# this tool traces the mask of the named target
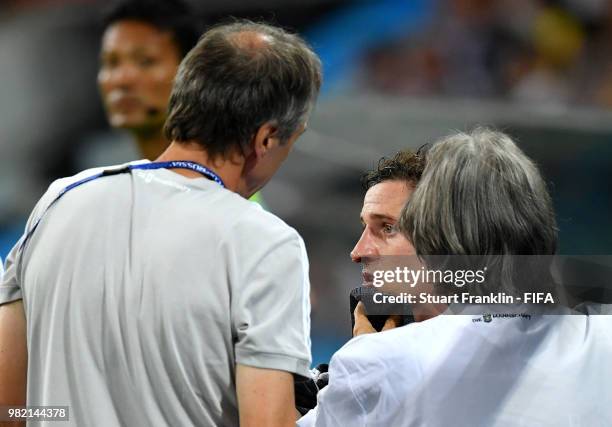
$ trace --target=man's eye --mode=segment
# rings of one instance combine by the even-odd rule
[[[140,57],[142,58],[138,58],[137,61],[138,65],[142,67],[149,67],[155,64],[156,62],[157,61],[153,58],[149,57]]]
[[[101,67],[104,68],[113,68],[117,66],[119,61],[116,57],[112,56],[108,57],[103,57],[101,60]]]
[[[392,234],[396,232],[397,230],[396,226],[392,224],[384,224],[383,227],[383,232],[386,234]]]

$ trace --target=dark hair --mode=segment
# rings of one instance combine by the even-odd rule
[[[161,30],[171,32],[180,52],[181,57],[185,56],[197,42],[204,28],[204,20],[191,10],[189,6],[180,0],[122,0],[112,3],[104,13],[104,29],[116,22],[123,20],[135,20],[148,23]]]
[[[210,156],[223,155],[233,146],[247,144],[260,126],[267,122],[273,122],[278,128],[278,137],[284,142],[305,122],[318,94],[321,83],[321,64],[317,56],[300,37],[271,26],[247,21],[238,21],[233,23],[219,25],[207,31],[184,60],[179,68],[169,103],[168,118],[164,127],[167,140],[180,142],[195,141],[204,147]]]
[[[375,185],[384,181],[397,180],[405,181],[415,186],[420,179],[425,166],[424,157],[419,152],[415,153],[409,150],[402,150],[390,158],[382,157],[378,163],[376,169],[366,172],[361,179],[363,189],[366,191]]]

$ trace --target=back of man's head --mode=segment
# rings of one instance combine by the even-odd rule
[[[320,60],[300,37],[275,27],[248,21],[240,21],[235,23],[219,25],[206,32],[180,65],[170,100],[168,117],[165,128],[166,138],[171,141],[199,143],[210,156],[226,155],[230,149],[247,145],[257,130],[265,123],[272,123],[276,127],[280,141],[286,141],[305,123],[318,94],[322,80]]]
[[[167,31],[172,34],[173,39],[177,46],[181,57],[185,56],[197,42],[204,29],[203,20],[187,4],[180,0],[120,0],[110,4],[104,12],[104,28],[108,28],[116,22],[127,20],[133,20],[147,23],[163,31]]]
[[[536,165],[522,152],[507,134],[484,128],[479,128],[471,132],[451,135],[435,143],[426,154],[426,166],[416,191],[402,214],[400,226],[412,242],[419,254],[440,255],[551,255],[555,253],[557,242],[557,230],[552,202],[543,179]]]

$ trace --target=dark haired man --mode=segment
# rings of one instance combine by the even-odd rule
[[[105,30],[102,41],[98,79],[98,83],[110,125],[115,128],[126,130],[134,136],[138,149],[144,158],[155,159],[166,149],[169,143],[164,136],[162,131],[172,84],[181,60],[196,43],[203,29],[201,19],[180,0],[123,0],[113,4],[106,12],[104,23]]]
[[[360,219],[364,229],[350,255],[353,262],[362,264],[363,286],[372,286],[372,271],[381,258],[387,256],[404,256],[414,254],[414,247],[398,229],[398,223],[402,209],[415,189],[424,168],[423,157],[408,150],[403,150],[388,158],[384,157],[380,159],[375,169],[366,172],[362,177],[362,184],[365,194]],[[322,364],[312,371],[312,377],[306,380],[298,378],[295,383],[297,409],[303,415],[316,406],[317,394],[327,383],[327,364]],[[377,332],[366,315],[363,304],[359,303],[354,314],[355,322],[353,330],[353,336]],[[401,322],[400,316],[389,316],[383,328],[385,330],[398,326]]]
[[[303,243],[298,233],[278,218],[245,199],[264,185],[274,175],[303,131],[321,85],[321,61],[300,38],[275,27],[241,21],[208,30],[182,62],[172,91],[167,130],[173,141],[156,162],[140,161],[117,167],[93,170],[54,182],[33,211],[25,234],[10,254],[0,295],[0,404],[24,402],[25,361],[27,356],[27,404],[32,405],[69,404],[72,425],[207,425],[282,426],[295,424],[293,374],[307,375],[310,363],[308,263]]]
[[[424,168],[424,162],[423,157],[410,151],[401,151],[391,158],[382,158],[375,169],[365,174],[362,179],[362,183],[366,191],[360,218],[363,228],[362,235],[351,252],[351,258],[354,262],[362,264],[363,285],[372,287],[373,271],[381,258],[387,256],[407,256],[415,253],[412,245],[399,230],[398,225],[401,211],[415,189]],[[356,312],[353,336],[376,331],[367,320],[362,304],[359,304]],[[393,327],[398,320],[397,316],[389,316],[386,327]]]

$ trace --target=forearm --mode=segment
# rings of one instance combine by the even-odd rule
[[[26,401],[27,355],[26,324],[22,301],[18,301],[0,306],[0,405],[25,405]]]

